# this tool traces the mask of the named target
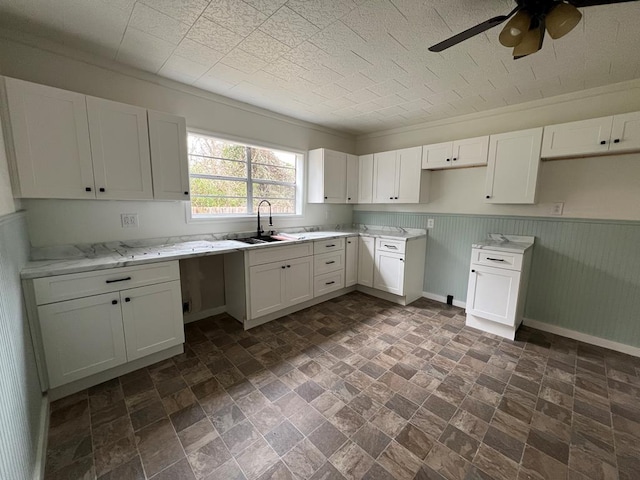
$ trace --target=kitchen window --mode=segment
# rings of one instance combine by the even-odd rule
[[[267,200],[271,203],[273,215],[292,215],[301,214],[301,154],[229,141],[204,134],[188,132],[189,169],[191,201],[191,218],[196,219],[236,216],[241,217],[255,214],[260,201]]]

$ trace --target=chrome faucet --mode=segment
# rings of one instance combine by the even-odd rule
[[[269,207],[269,226],[273,226],[272,219],[271,207],[271,203],[267,200],[266,199],[261,201],[258,205],[257,210],[257,236],[260,237],[264,232],[264,231],[261,225],[260,216],[260,208],[263,203],[266,203]]]

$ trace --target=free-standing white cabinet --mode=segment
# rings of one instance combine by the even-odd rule
[[[354,286],[358,280],[358,257],[359,237],[356,236],[346,238],[345,267],[345,287]]]
[[[73,198],[78,199],[95,198],[94,176],[86,108],[85,95],[5,77],[10,121],[9,126],[13,140],[17,180],[14,184],[14,192],[16,196],[27,198]]]
[[[538,128],[490,136],[490,140],[485,192],[485,202],[497,204],[534,204],[536,200],[538,175],[540,162],[540,153],[543,128]]]
[[[153,194],[147,116],[147,109],[87,96],[87,106],[96,191],[97,198],[106,199],[153,199]]]
[[[489,136],[479,137],[440,143],[439,144],[425,145],[422,148],[422,169],[435,169],[463,167],[486,165],[488,152]]]
[[[151,156],[154,198],[164,200],[190,200],[190,195],[188,163],[186,122],[183,117],[149,110],[148,115],[149,137]]]
[[[422,147],[414,147],[405,149],[374,154],[373,203],[418,203],[422,201],[427,201],[425,194],[421,196],[422,180],[421,159]]]
[[[374,158],[373,154],[368,154],[359,156],[359,170],[358,175],[359,179],[358,192],[358,204],[368,204],[373,202],[373,190]]]
[[[358,240],[358,268],[357,283],[364,286],[373,287],[375,257],[375,237],[360,236]]]

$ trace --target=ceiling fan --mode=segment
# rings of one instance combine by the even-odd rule
[[[542,47],[545,31],[547,31],[552,39],[558,39],[570,32],[580,21],[583,16],[577,8],[599,5],[629,2],[638,0],[516,0],[517,6],[507,15],[496,16],[430,47],[429,50],[433,52],[439,52],[503,23],[509,20],[499,36],[500,43],[507,47],[513,47],[514,60],[538,52]]]

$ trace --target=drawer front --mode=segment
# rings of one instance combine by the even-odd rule
[[[333,252],[314,256],[314,272],[316,276],[327,273],[336,271],[340,271],[344,269],[345,261],[345,253],[341,251],[339,252]]]
[[[304,244],[270,247],[264,247],[247,251],[249,265],[252,266],[302,257],[313,255],[313,244],[309,242]]]
[[[472,249],[472,258],[471,263],[474,264],[484,265],[513,270],[521,270],[522,266],[523,256],[522,254],[503,252],[499,252],[482,249]]]
[[[340,250],[344,250],[345,244],[345,238],[336,238],[338,239],[333,239],[317,241],[314,242],[314,254],[321,254]]]
[[[343,288],[344,284],[344,271],[338,272],[333,272],[317,276],[314,279],[314,298],[331,292]]]
[[[405,253],[405,246],[406,242],[403,240],[391,240],[382,238],[378,238],[376,241],[376,251],[383,251],[393,253]]]
[[[130,288],[176,280],[180,279],[178,260],[140,266],[119,268],[74,274],[62,275],[35,279],[34,284],[36,303],[40,305],[117,291]]]

